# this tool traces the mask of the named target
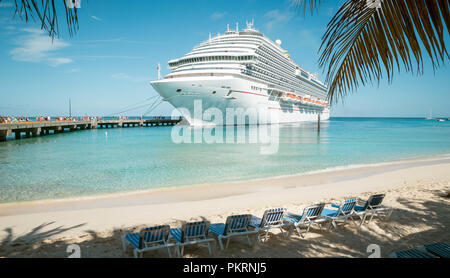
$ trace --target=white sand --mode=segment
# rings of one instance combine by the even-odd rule
[[[144,192],[79,199],[9,204],[0,205],[0,257],[67,257],[66,244],[79,243],[84,257],[130,257],[131,253],[121,253],[120,236],[125,232],[142,227],[166,223],[174,227],[179,226],[181,222],[205,218],[213,222],[223,222],[228,215],[246,213],[261,216],[266,208],[283,207],[298,214],[302,208],[310,203],[337,201],[347,197],[367,198],[371,193],[387,193],[385,204],[395,208],[390,222],[375,221],[361,228],[351,225],[337,231],[325,232],[314,231],[304,240],[295,234],[286,240],[275,231],[268,242],[252,248],[248,247],[245,240],[232,241],[229,250],[223,254],[216,246],[214,257],[363,257],[368,255],[365,249],[371,242],[382,246],[382,255],[387,256],[390,252],[434,241],[450,241],[449,223],[450,219],[449,199],[441,196],[450,190],[450,160],[443,156],[425,160],[414,160],[331,171],[313,174],[252,181],[197,186],[149,192]],[[188,257],[208,256],[206,248],[191,247],[186,250]],[[167,257],[166,251],[145,254],[149,257]]]

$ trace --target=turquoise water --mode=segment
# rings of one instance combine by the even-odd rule
[[[0,203],[70,197],[167,187],[252,179],[309,172],[339,166],[382,162],[424,156],[450,153],[450,122],[437,122],[418,119],[340,118],[332,118],[329,122],[323,123],[319,134],[316,125],[311,123],[279,126],[279,148],[277,153],[270,155],[261,155],[261,144],[174,144],[171,138],[171,127],[136,128],[81,131],[20,140],[11,140],[5,143],[0,143]],[[250,129],[258,127],[246,127]]]

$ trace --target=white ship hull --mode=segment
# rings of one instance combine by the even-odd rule
[[[234,120],[231,123],[226,117],[228,111],[249,111],[247,110],[258,111],[257,124],[293,123],[311,121],[318,121],[320,114],[320,120],[324,121],[328,120],[330,116],[330,112],[328,108],[310,104],[302,104],[293,102],[281,101],[270,96],[267,91],[267,88],[262,90],[254,90],[254,88],[263,88],[268,87],[263,84],[239,77],[231,76],[198,76],[196,77],[184,77],[172,78],[155,81],[151,83],[154,88],[161,96],[178,109],[185,119],[193,126],[201,126],[213,124],[217,124],[217,119],[205,119],[204,112],[210,109],[217,109],[222,112],[223,118],[220,122],[225,125],[230,124],[239,124],[239,121]],[[244,124],[251,124],[255,123],[253,120]]]

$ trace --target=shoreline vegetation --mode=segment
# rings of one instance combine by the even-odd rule
[[[181,226],[181,222],[206,219],[214,223],[223,223],[228,215],[249,213],[261,217],[265,209],[281,207],[298,214],[305,206],[315,203],[341,201],[348,197],[358,197],[365,199],[371,194],[386,193],[385,205],[394,207],[394,211],[389,221],[376,220],[360,228],[350,223],[336,231],[323,231],[313,230],[304,240],[294,233],[288,238],[282,238],[278,231],[271,234],[268,242],[249,247],[244,238],[233,239],[227,252],[221,252],[216,244],[213,249],[213,257],[369,257],[365,250],[369,244],[379,244],[384,258],[393,252],[437,241],[450,241],[447,231],[450,223],[450,202],[448,195],[450,188],[450,160],[446,154],[433,157],[332,170],[313,174],[209,185],[185,187],[161,191],[77,200],[0,204],[0,257],[67,257],[66,246],[75,243],[81,245],[81,257],[132,257],[130,252],[122,253],[120,238],[123,234],[148,226],[169,224],[173,227]],[[209,257],[205,248],[192,246],[186,249],[186,257]],[[156,252],[146,252],[143,257],[167,257],[167,252],[163,250]]]

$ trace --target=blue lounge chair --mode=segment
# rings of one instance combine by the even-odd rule
[[[427,244],[419,247],[418,250],[425,252],[427,252],[440,258],[450,258],[450,244],[448,243],[435,243],[431,244]]]
[[[209,230],[213,233],[217,235],[219,244],[222,251],[228,248],[229,243],[231,237],[238,236],[246,236],[248,240],[249,245],[252,245],[249,235],[253,234],[257,234],[259,232],[256,230],[249,230],[249,226],[252,215],[247,214],[245,215],[235,215],[227,217],[226,223],[210,224]],[[224,248],[222,240],[227,239],[226,247]]]
[[[369,219],[368,223],[370,223],[374,216],[384,213],[385,221],[389,219],[392,213],[393,209],[392,207],[388,207],[381,205],[385,197],[385,194],[377,194],[369,197],[367,201],[358,200],[358,203],[355,207],[355,215],[359,217],[361,221],[360,225],[363,225],[368,215],[370,215],[370,219]]]
[[[290,225],[293,225],[301,237],[304,238],[311,228],[312,224],[318,224],[322,228],[321,224],[327,219],[323,217],[322,218],[321,214],[326,204],[322,203],[320,204],[312,205],[304,208],[303,213],[300,215],[293,214],[288,212],[287,215],[283,218],[284,222]],[[307,228],[304,235],[301,231],[302,226]]]
[[[142,256],[143,252],[163,248],[167,248],[170,258],[171,256],[170,247],[175,245],[168,243],[168,239],[170,228],[170,226],[166,225],[162,225],[160,226],[151,227],[140,230],[140,233],[130,233],[122,236],[122,243],[123,251],[125,252],[127,247],[127,243],[133,247],[133,253],[135,258]]]
[[[183,256],[184,246],[189,245],[207,242],[209,254],[212,255],[212,251],[210,243],[215,240],[212,238],[208,238],[208,234],[210,223],[209,221],[201,221],[197,222],[184,223],[181,228],[170,229],[170,234],[172,238],[176,241],[178,255],[181,257]]]
[[[395,252],[389,255],[390,258],[436,258],[431,255],[417,249],[411,249],[409,250],[405,250],[397,252]]]
[[[264,238],[267,242],[269,231],[274,228],[279,228],[284,236],[283,226],[289,226],[283,222],[283,218],[286,212],[287,211],[283,208],[274,209],[266,210],[262,218],[260,218],[253,216],[250,222],[250,226],[254,228],[258,231],[258,241],[262,242],[260,231],[265,232],[265,236]]]
[[[357,200],[356,198],[350,198],[352,199],[345,200],[343,203],[339,204],[331,204],[332,208],[333,209],[328,208],[324,208],[321,215],[322,216],[327,219],[330,223],[329,227],[328,225],[328,230],[333,226],[336,230],[337,228],[338,222],[344,220],[343,224],[345,225],[347,221],[348,218],[350,218],[355,215],[354,208],[356,204]]]

